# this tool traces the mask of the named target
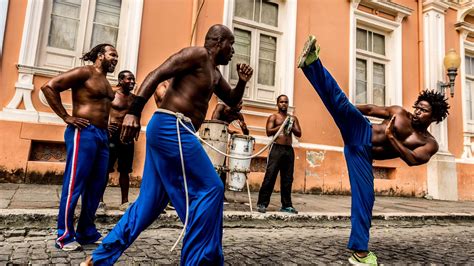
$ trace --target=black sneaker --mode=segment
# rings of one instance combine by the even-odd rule
[[[281,212],[285,212],[293,214],[298,214],[298,211],[293,207],[283,207],[280,210]]]
[[[266,213],[266,207],[263,205],[257,205],[257,211],[261,213]]]

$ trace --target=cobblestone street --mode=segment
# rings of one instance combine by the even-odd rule
[[[317,227],[261,229],[243,228],[225,228],[223,239],[226,265],[255,264],[309,264],[326,263],[347,264],[347,259],[350,254],[345,247],[349,233],[349,228],[346,223],[340,223],[335,222],[321,225]],[[470,264],[474,263],[474,232],[472,222],[462,222],[425,225],[401,222],[397,224],[377,224],[371,229],[371,248],[379,256],[379,262],[385,264],[428,263],[455,263]],[[11,263],[54,264],[78,264],[86,255],[91,253],[95,245],[84,246],[84,251],[67,253],[57,250],[54,246],[54,230],[2,229],[0,236],[0,265]],[[142,233],[139,238],[124,254],[119,261],[118,265],[143,264],[179,264],[179,251],[170,254],[169,250],[179,234],[179,229],[162,228],[164,229],[150,229]]]

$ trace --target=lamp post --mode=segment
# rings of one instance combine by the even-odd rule
[[[438,84],[438,90],[439,90],[444,93],[444,92],[449,86],[450,90],[450,94],[452,98],[454,95],[454,89],[455,79],[457,75],[457,71],[460,65],[460,58],[459,56],[454,49],[450,49],[446,54],[444,58],[444,66],[447,71],[447,75],[449,79],[449,82],[446,82],[438,81],[437,86]]]

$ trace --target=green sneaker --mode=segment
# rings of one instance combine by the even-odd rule
[[[354,252],[350,258],[348,260],[350,264],[355,265],[378,265],[377,263],[377,259],[376,255],[372,252],[370,252],[364,257],[360,257]]]
[[[316,43],[317,41],[315,36],[311,35],[310,35],[307,40],[301,53],[298,59],[297,64],[298,68],[302,68],[309,65],[315,61],[319,58],[320,46]]]

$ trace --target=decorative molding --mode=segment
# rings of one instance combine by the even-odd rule
[[[349,76],[349,97],[354,103],[356,82],[355,65],[357,56],[356,47],[356,31],[358,25],[362,25],[382,31],[386,33],[386,50],[390,53],[388,57],[390,61],[387,65],[386,73],[388,100],[389,100],[388,105],[403,105],[403,97],[402,80],[403,76],[402,65],[402,27],[401,20],[397,21],[393,21],[352,8],[350,15],[350,25],[351,29],[350,33],[349,58],[350,71]],[[406,10],[405,14],[410,15],[411,11]]]
[[[413,11],[413,9],[406,7],[390,1],[372,0],[371,1],[367,0],[363,0],[359,3],[361,4],[368,7],[372,8],[376,10],[380,10],[395,17],[397,22],[400,23],[403,19],[404,18],[411,15]]]
[[[425,0],[423,3],[423,13],[431,11],[433,11],[444,14],[444,12],[451,6],[443,1],[435,0]]]
[[[285,12],[284,18],[287,18],[283,21],[280,21],[281,25],[280,28],[282,33],[280,40],[281,45],[277,46],[283,48],[276,58],[280,58],[278,64],[276,76],[281,78],[276,83],[280,94],[285,94],[289,96],[289,105],[293,107],[294,95],[294,77],[296,52],[295,48],[296,32],[296,26],[297,10],[298,0],[279,0],[284,6],[283,12]],[[226,0],[224,3],[223,22],[222,23],[232,29],[233,27],[233,9],[235,0]],[[267,109],[274,109],[274,103],[261,102],[247,99],[244,99],[246,105]],[[229,77],[229,66],[221,68],[222,72],[225,77]],[[280,33],[280,30],[275,31]]]
[[[0,119],[15,121],[57,123],[61,124],[64,122],[56,116],[45,115],[45,113],[37,112],[32,102],[31,93],[34,89],[33,79],[35,75],[46,77],[53,77],[64,72],[63,70],[36,66],[42,26],[42,17],[44,12],[45,0],[29,0],[27,3],[26,14],[17,68],[18,68],[18,76],[15,86],[16,90],[14,96],[7,105],[0,113]],[[123,30],[127,37],[119,44],[123,52],[119,64],[120,68],[126,68],[136,73],[137,67],[140,36],[143,7],[143,0],[126,0],[122,2],[128,6]],[[112,75],[108,75],[107,78],[111,84],[117,84],[117,79]],[[39,96],[40,102],[48,106],[43,94],[40,91]],[[25,110],[17,109],[23,101]],[[64,104],[66,109],[71,109],[71,104]]]

